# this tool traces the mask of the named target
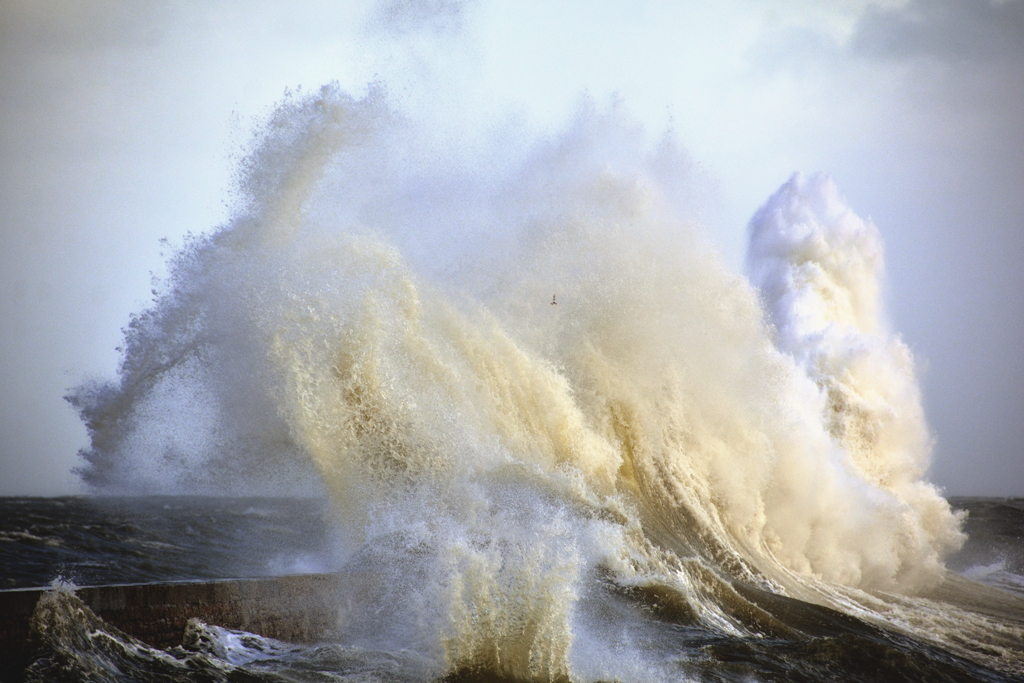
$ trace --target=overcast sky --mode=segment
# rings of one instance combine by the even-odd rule
[[[383,82],[396,105],[418,120],[473,133],[512,119],[540,133],[565,125],[584,93],[600,105],[616,99],[656,137],[668,129],[718,185],[717,209],[707,216],[708,232],[733,267],[741,269],[747,220],[794,171],[830,171],[858,214],[873,219],[886,241],[889,316],[922,365],[926,409],[937,443],[931,478],[951,494],[1024,495],[1024,114],[1024,0],[825,0],[687,2],[512,0],[349,2],[54,0],[0,0],[0,459],[0,495],[70,493],[80,489],[70,471],[87,434],[62,395],[85,378],[114,376],[123,326],[150,301],[150,280],[186,234],[208,232],[226,219],[234,163],[257,123],[290,88],[314,89],[331,80],[359,96],[371,81]]]

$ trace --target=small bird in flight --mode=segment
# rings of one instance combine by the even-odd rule
[[[554,293],[552,298],[551,305],[557,305],[557,303]]]

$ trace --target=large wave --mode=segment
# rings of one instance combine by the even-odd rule
[[[284,493],[329,496],[350,562],[384,575],[372,620],[352,616],[352,637],[399,642],[435,656],[442,669],[473,665],[533,678],[621,675],[586,657],[588,642],[601,638],[595,585],[638,596],[684,622],[738,634],[771,632],[773,619],[737,593],[737,584],[843,608],[854,591],[918,592],[943,580],[942,556],[962,543],[958,519],[924,476],[930,446],[909,351],[887,328],[879,302],[881,244],[876,228],[853,214],[827,176],[793,177],[750,222],[749,280],[728,270],[700,232],[701,174],[671,139],[651,145],[623,113],[585,105],[563,133],[536,142],[506,130],[487,143],[439,145],[392,108],[379,88],[360,100],[329,87],[282,103],[241,167],[234,219],[208,236],[192,238],[175,256],[158,298],[128,326],[118,382],[84,384],[70,395],[91,433],[81,477],[98,491],[125,493]]]

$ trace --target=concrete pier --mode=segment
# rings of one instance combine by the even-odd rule
[[[165,648],[181,644],[186,624],[192,618],[223,627],[242,630],[290,642],[307,643],[327,639],[337,627],[342,594],[351,595],[352,582],[360,582],[360,577],[340,574],[314,574],[294,576],[203,582],[183,582],[85,587],[75,589],[76,596],[104,621],[149,645]],[[30,622],[37,603],[47,589],[0,590],[0,681],[16,680],[31,658]]]

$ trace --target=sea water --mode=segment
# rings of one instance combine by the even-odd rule
[[[362,634],[356,631],[316,645],[295,645],[202,623],[191,623],[180,647],[162,651],[148,647],[88,614],[88,609],[73,596],[75,586],[265,576],[337,570],[325,500],[268,498],[164,497],[0,498],[0,579],[7,588],[52,586],[47,619],[59,626],[48,631],[25,680],[97,680],[424,681],[441,677],[433,662],[414,651],[360,646]],[[819,680],[1011,681],[1021,679],[1011,667],[986,667],[977,656],[959,656],[920,635],[881,628],[804,602],[756,597],[757,604],[775,609],[774,623],[761,614],[762,635],[729,635],[694,625],[670,594],[629,590],[598,580],[597,599],[592,595],[580,616],[615,632],[586,655],[607,668],[615,659],[620,669],[632,668],[632,680],[770,681]],[[965,527],[970,541],[946,563],[972,582],[948,577],[958,593],[917,600],[935,610],[999,611],[1007,622],[1018,620],[1024,595],[1024,546],[1020,533],[1024,499],[954,498],[954,509],[969,513]],[[495,680],[495,671],[474,672],[477,680]],[[969,597],[972,592],[986,597],[988,608]],[[363,595],[354,602],[368,608]],[[415,602],[400,602],[398,612]],[[1003,659],[992,650],[988,658]]]

